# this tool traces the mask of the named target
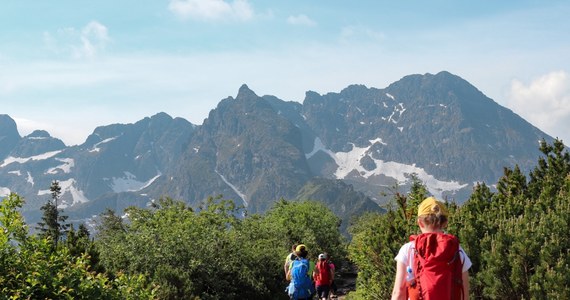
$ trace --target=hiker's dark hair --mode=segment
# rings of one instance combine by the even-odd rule
[[[308,252],[304,247],[302,250],[297,252],[297,256],[302,258],[306,258],[308,254]]]

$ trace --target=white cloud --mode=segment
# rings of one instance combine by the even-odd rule
[[[25,136],[29,134],[35,130],[40,129],[45,130],[49,132],[50,127],[49,124],[37,121],[24,118],[20,118],[15,116],[12,116],[17,125],[17,129],[19,133],[21,136]]]
[[[52,52],[61,55],[69,55],[76,59],[87,58],[92,58],[96,56],[105,49],[110,40],[107,27],[96,21],[91,21],[80,30],[73,27],[69,27],[58,29],[55,35],[49,32],[44,32],[43,39],[45,47]]]
[[[179,17],[185,19],[196,19],[200,20],[213,21],[229,19],[244,21],[250,20],[254,14],[253,8],[247,0],[235,0],[231,3],[223,0],[171,0],[169,6],[168,5],[169,10]]]
[[[547,133],[564,139],[563,135],[567,135],[567,129],[570,128],[570,77],[568,73],[564,71],[558,71],[549,73],[538,78],[526,85],[517,79],[512,81],[508,98],[508,106],[527,120]]]
[[[103,50],[110,39],[109,39],[107,27],[95,21],[92,21],[83,28],[80,35],[81,46],[76,48],[76,52],[78,57],[94,57],[98,51]]]
[[[294,25],[314,26],[318,25],[317,24],[316,22],[307,16],[303,14],[299,14],[301,15],[293,16],[289,16],[287,20],[288,23]]]
[[[51,120],[47,117],[42,115],[34,116],[35,120],[32,120],[28,118],[22,118],[10,115],[16,123],[18,131],[21,136],[27,136],[35,130],[45,130],[53,137],[60,139],[67,145],[76,145],[83,142],[96,126],[105,124],[98,124],[96,120],[85,121],[86,124],[82,126],[74,126],[70,124],[78,124],[82,119],[87,120],[87,116],[66,116],[71,120]],[[69,111],[74,111],[70,109]]]

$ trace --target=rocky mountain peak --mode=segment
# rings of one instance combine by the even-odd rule
[[[5,114],[0,114],[0,138],[5,137],[15,137],[20,138],[15,121],[9,116]]]
[[[18,141],[18,142],[10,153],[11,156],[18,157],[29,157],[50,152],[55,151],[66,149],[66,145],[59,139],[52,137],[47,131],[43,130],[36,130],[31,133]]]
[[[18,142],[21,138],[18,132],[16,123],[11,117],[5,114],[0,114],[0,145],[2,145],[0,148],[0,160],[8,155]]]
[[[26,138],[51,138],[51,136],[47,131],[43,130],[36,130],[34,131],[25,137]]]
[[[236,100],[242,100],[247,99],[258,98],[258,96],[245,84],[244,84],[239,88],[238,95],[236,96]]]

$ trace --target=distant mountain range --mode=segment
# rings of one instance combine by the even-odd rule
[[[552,142],[552,138],[509,110],[496,103],[460,77],[446,72],[435,74],[409,75],[383,89],[352,85],[337,93],[320,94],[309,91],[302,103],[284,101],[273,96],[258,96],[244,84],[236,96],[221,100],[202,125],[195,125],[185,120],[160,113],[131,124],[113,124],[96,128],[83,144],[69,147],[42,129],[23,137],[19,135],[15,121],[8,115],[0,115],[0,195],[17,192],[26,199],[24,214],[29,222],[37,222],[41,215],[40,207],[50,197],[49,188],[53,180],[59,180],[63,192],[60,206],[71,219],[84,220],[109,208],[119,212],[131,205],[143,206],[163,195],[182,200],[196,206],[209,196],[222,195],[244,205],[252,213],[264,212],[281,198],[295,200],[312,199],[324,202],[346,222],[354,215],[364,211],[379,210],[387,200],[381,193],[397,184],[405,190],[411,174],[416,174],[436,197],[465,201],[475,182],[495,183],[505,168],[517,164],[525,171],[533,167],[539,157],[538,142],[542,139]]]

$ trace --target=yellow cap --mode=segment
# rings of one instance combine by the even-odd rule
[[[303,244],[301,244],[297,246],[295,251],[298,252],[308,251],[307,250],[307,249],[305,245]]]
[[[434,214],[437,210],[434,211],[435,208],[438,207],[441,214],[447,217],[448,216],[448,212],[444,204],[433,197],[428,197],[422,201],[418,207],[418,216],[428,215],[430,214]]]

